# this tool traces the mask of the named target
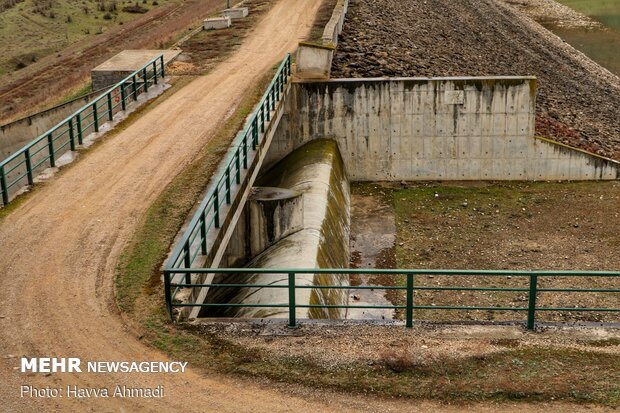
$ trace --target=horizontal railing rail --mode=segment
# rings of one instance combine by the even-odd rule
[[[3,205],[7,205],[11,199],[9,191],[18,189],[26,185],[32,185],[37,172],[46,167],[55,167],[59,157],[69,149],[74,152],[77,146],[83,144],[84,138],[93,132],[99,132],[101,125],[106,122],[113,121],[115,114],[121,111],[125,111],[129,102],[138,100],[138,96],[147,91],[153,85],[157,85],[160,79],[165,78],[165,70],[163,54],[150,61],[145,65],[119,82],[90,102],[7,158],[0,162],[0,192]]]
[[[276,105],[282,98],[291,73],[291,56],[287,55],[280,65],[273,79],[251,115],[242,131],[237,137],[233,145],[234,151],[225,159],[223,171],[220,176],[215,179],[215,183],[212,188],[202,201],[180,240],[176,245],[164,268],[172,270],[182,268],[191,268],[199,256],[206,256],[211,249],[208,238],[210,234],[219,229],[224,219],[221,212],[223,206],[232,204],[234,190],[240,186],[246,177],[252,151],[257,151],[264,137],[265,132],[272,118],[272,114],[276,109]],[[190,283],[191,273],[186,273],[186,280]]]
[[[172,319],[174,308],[190,307],[271,308],[288,308],[289,314],[288,322],[290,327],[297,326],[296,309],[305,308],[380,309],[404,310],[405,327],[413,327],[414,310],[470,310],[527,312],[526,327],[531,330],[535,328],[536,313],[542,311],[583,312],[620,312],[620,307],[575,307],[566,305],[561,307],[539,306],[537,302],[540,293],[595,293],[616,294],[620,299],[620,288],[556,288],[539,286],[540,280],[553,277],[608,277],[620,283],[620,272],[612,271],[528,271],[494,270],[435,270],[413,269],[321,269],[229,268],[195,268],[191,269],[169,269],[164,272],[164,285],[169,314]],[[183,303],[174,301],[176,295],[181,289],[198,287],[221,288],[255,288],[288,289],[288,302],[252,304],[236,303]],[[405,303],[400,305],[310,304],[297,304],[295,298],[296,290],[313,289],[398,290],[405,291]],[[414,295],[415,291],[477,291],[522,292],[527,293],[527,306],[425,305],[414,304]],[[296,276],[308,274],[357,275],[388,275],[405,277],[403,285],[369,285],[365,286],[325,285],[296,285]],[[528,282],[527,287],[493,287],[449,286],[416,284],[415,276],[431,276],[504,277],[526,278]],[[173,278],[178,274],[185,275],[191,272],[205,274],[238,275],[249,274],[286,275],[288,282],[284,284],[228,283],[208,283],[196,284],[189,282],[173,282]]]

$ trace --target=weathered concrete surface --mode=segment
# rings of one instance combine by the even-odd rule
[[[328,79],[330,75],[333,57],[338,41],[338,36],[342,31],[346,14],[348,8],[349,0],[339,0],[335,7],[331,18],[324,30],[320,44],[304,43],[300,43],[297,53],[296,62],[296,73],[297,77],[305,79]]]
[[[230,17],[225,16],[221,17],[209,18],[203,21],[203,27],[205,30],[222,29],[227,28],[231,26],[231,21]]]
[[[249,9],[246,7],[234,7],[236,8],[232,8],[226,9],[221,12],[222,16],[227,17],[228,17],[233,20],[237,19],[241,19],[247,17],[249,13]]]
[[[304,224],[304,217],[303,198],[300,192],[288,189],[268,187],[255,187],[252,192],[247,204],[250,226],[249,249],[252,259],[280,240],[302,229]]]
[[[168,64],[176,58],[181,52],[181,50],[124,50],[93,69],[91,73],[92,84],[93,90],[101,89],[112,86],[142,67],[150,61],[160,55],[164,54],[164,65]]]
[[[235,228],[226,247],[226,251],[220,263],[220,267],[235,268],[243,267],[250,261],[280,240],[303,228],[303,199],[301,193],[288,189],[268,187],[255,187],[252,188]]]
[[[310,142],[289,155],[258,181],[262,185],[278,186],[302,193],[304,210],[303,229],[284,238],[251,261],[247,266],[251,268],[344,268],[348,266],[349,258],[350,194],[348,181],[340,154],[334,141],[321,139]],[[211,287],[206,302],[215,302],[258,304],[288,303],[288,290],[283,288],[219,288]],[[231,309],[222,307],[201,312],[201,316],[262,318],[269,317],[288,317],[288,309],[276,307]],[[335,304],[348,302],[347,290],[297,289],[295,301],[299,304]],[[230,275],[214,277],[216,282],[288,285],[287,274],[275,274]],[[296,276],[296,285],[348,285],[348,277],[340,277],[329,274],[309,274]],[[297,308],[296,315],[300,318],[344,318],[347,312],[342,309]]]
[[[332,46],[325,46],[308,43],[300,43],[297,53],[296,60],[296,68],[297,66],[296,76],[305,79],[327,79],[329,78],[334,49]]]
[[[618,163],[534,137],[534,117],[536,81],[533,77],[438,78],[346,79],[295,84],[266,162],[272,164],[296,148],[315,138],[332,137],[337,141],[350,177],[354,181],[400,180],[513,180],[618,179],[620,169]]]
[[[99,95],[102,91],[96,91],[62,104],[4,125],[0,126],[0,161],[6,158],[67,117]]]

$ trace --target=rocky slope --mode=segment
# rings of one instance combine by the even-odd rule
[[[540,80],[537,102],[537,133],[591,151],[620,160],[620,79],[598,65],[504,1],[499,0],[352,0],[332,68],[332,77],[414,76],[535,75]]]

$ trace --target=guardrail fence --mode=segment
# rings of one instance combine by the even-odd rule
[[[185,232],[173,252],[166,265],[167,269],[191,268],[198,256],[206,256],[212,247],[209,243],[208,235],[218,229],[222,221],[221,210],[224,204],[231,205],[233,194],[246,178],[250,156],[250,151],[256,151],[264,137],[264,133],[272,118],[272,114],[276,109],[276,104],[281,100],[291,73],[291,56],[287,55],[278,68],[277,72],[242,131],[237,137],[233,145],[236,149],[225,162],[224,172],[215,181],[214,188],[203,200]],[[191,271],[184,274],[187,282],[191,282]],[[167,292],[166,297],[171,297]]]
[[[560,307],[539,306],[537,302],[541,294],[562,293],[615,294],[615,300],[620,299],[620,288],[552,288],[539,286],[542,280],[557,277],[606,277],[620,281],[620,272],[534,271],[451,270],[357,269],[313,269],[243,268],[237,269],[225,268],[188,269],[165,270],[165,281],[168,310],[172,319],[174,308],[185,307],[255,307],[288,308],[289,315],[288,326],[297,327],[296,308],[390,309],[404,311],[405,327],[413,327],[414,310],[448,311],[453,310],[479,310],[499,312],[527,312],[526,325],[529,330],[534,329],[537,313],[554,311],[569,312],[620,312],[620,307],[574,307],[567,305]],[[404,305],[354,305],[296,304],[295,292],[302,289],[348,289],[397,290],[404,291]],[[175,294],[182,289],[197,287],[221,288],[288,289],[288,302],[279,302],[258,304],[228,303],[175,303]],[[454,292],[471,291],[527,293],[527,306],[503,306],[417,305],[414,300],[416,291],[449,291]],[[405,278],[404,283],[395,282],[391,285],[352,286],[332,285],[296,285],[296,277],[301,274],[387,275]],[[288,284],[245,284],[241,283],[229,284],[193,284],[187,279],[183,282],[171,282],[176,274],[187,274],[191,272],[206,274],[268,274],[276,276],[287,275]],[[489,277],[510,277],[527,279],[529,285],[525,287],[470,287],[431,285],[415,281],[416,277],[421,275],[444,276]]]
[[[68,150],[75,151],[77,145],[83,145],[83,138],[94,132],[99,132],[100,127],[104,122],[112,121],[117,113],[126,110],[129,102],[138,100],[139,95],[148,91],[149,86],[156,85],[165,75],[164,58],[160,55],[150,61],[144,66],[125,78],[92,101],[44,133],[0,163],[0,192],[3,205],[7,205],[10,200],[10,191],[16,191],[26,185],[33,185],[36,174],[47,167],[55,167],[57,159]]]
[[[620,294],[620,289],[546,288],[539,286],[541,279],[557,277],[611,277],[615,280],[620,279],[620,272],[532,271],[437,270],[426,270],[322,269],[202,268],[207,255],[213,248],[212,244],[216,238],[213,234],[219,229],[223,220],[222,207],[231,205],[233,197],[247,177],[250,152],[258,149],[291,75],[291,58],[289,54],[281,64],[274,78],[233,145],[234,150],[224,162],[223,172],[216,180],[212,189],[200,204],[188,227],[175,247],[164,268],[164,289],[166,304],[170,318],[174,320],[174,309],[193,307],[272,307],[287,308],[289,313],[288,323],[291,328],[297,326],[296,308],[394,309],[403,311],[406,326],[412,328],[415,310],[447,311],[452,310],[475,310],[527,312],[527,329],[534,329],[537,312],[559,311],[572,312],[619,312],[620,308],[548,307],[536,305],[539,294],[560,293],[599,293]],[[405,292],[404,305],[344,305],[296,304],[296,292],[301,289],[349,289],[400,290]],[[461,306],[419,305],[414,302],[415,291],[496,291],[528,293],[527,306],[516,307],[506,306]],[[179,292],[186,289],[225,288],[231,287],[246,288],[279,288],[288,290],[288,302],[255,304],[182,302],[176,299]],[[323,285],[312,286],[295,284],[298,274],[318,274],[322,273],[354,276],[361,275],[390,275],[394,277],[404,277],[404,284],[361,286]],[[505,277],[526,278],[529,286],[501,287],[460,287],[423,284],[416,280],[416,275],[483,277]],[[193,280],[205,280],[209,274],[258,274],[271,274],[275,276],[287,275],[288,284],[269,284],[207,283]],[[194,266],[199,256],[203,261]]]

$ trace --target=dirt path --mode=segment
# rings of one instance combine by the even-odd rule
[[[237,52],[207,76],[199,78],[151,110],[120,134],[98,147],[48,185],[39,189],[23,206],[8,217],[0,227],[0,255],[2,286],[0,294],[0,402],[9,411],[56,410],[85,410],[93,407],[96,411],[143,410],[172,411],[191,410],[235,411],[252,406],[251,402],[261,406],[261,410],[281,410],[295,406],[306,411],[310,407],[300,399],[290,398],[254,387],[229,389],[236,384],[223,380],[205,379],[193,373],[174,375],[129,374],[125,375],[62,374],[27,376],[14,370],[21,356],[69,356],[89,360],[163,360],[164,356],[140,343],[124,326],[114,307],[113,288],[114,274],[119,254],[140,216],[162,189],[190,160],[228,115],[232,113],[243,95],[266,71],[283,58],[309,30],[321,0],[282,0],[270,12]],[[72,385],[95,387],[112,387],[116,384],[153,387],[163,383],[167,396],[163,399],[19,399],[20,384],[58,387]]]
[[[206,411],[229,412],[252,411],[434,411],[437,406],[420,403],[385,401],[356,397],[317,394],[298,389],[292,396],[254,384],[218,377],[204,377],[195,372],[175,375],[139,374],[80,374],[24,375],[15,370],[21,356],[80,357],[83,361],[112,360],[166,360],[163,354],[145,346],[126,327],[115,308],[113,294],[114,274],[119,255],[141,215],[162,189],[187,163],[237,105],[245,91],[290,50],[309,30],[320,0],[283,0],[274,7],[237,52],[208,75],[194,81],[145,114],[123,132],[94,149],[76,164],[38,191],[0,225],[0,350],[0,410],[13,412],[28,411]],[[21,384],[43,387],[112,387],[118,384],[134,387],[164,386],[166,396],[162,399],[18,398]],[[511,407],[486,406],[475,411],[511,411]],[[548,410],[549,406],[535,406],[534,411]],[[463,411],[458,407],[447,410]]]

